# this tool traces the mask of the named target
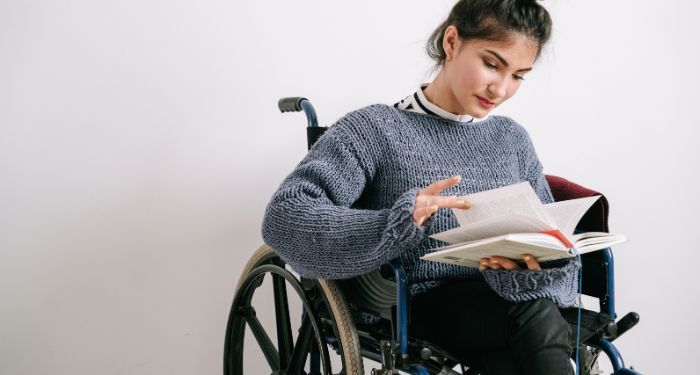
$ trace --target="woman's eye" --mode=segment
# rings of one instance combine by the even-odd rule
[[[522,76],[515,75],[513,76],[516,80],[520,80],[523,81],[526,79]]]
[[[489,61],[485,60],[484,59],[484,64],[488,67],[492,69],[496,69],[498,67],[493,63]]]

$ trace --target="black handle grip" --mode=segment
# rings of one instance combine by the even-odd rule
[[[639,322],[640,318],[639,314],[635,312],[630,312],[617,322],[617,335],[618,337],[633,327]]]
[[[301,102],[308,99],[301,97],[287,97],[281,98],[278,102],[278,106],[281,112],[297,112],[302,110]]]

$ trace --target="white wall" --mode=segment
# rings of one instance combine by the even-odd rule
[[[125,1],[4,1],[0,3],[0,352],[0,374],[220,374],[223,334],[233,290],[242,266],[261,241],[259,229],[265,205],[276,187],[306,153],[303,114],[280,114],[275,105],[281,96],[307,96],[317,108],[322,124],[330,124],[349,110],[375,102],[394,103],[427,79],[429,63],[423,52],[424,40],[447,13],[453,1],[322,1],[268,2],[157,0]],[[696,19],[700,6],[696,2],[576,1],[544,1],[554,17],[556,35],[517,96],[499,110],[527,127],[548,174],[560,175],[605,193],[611,202],[611,230],[628,235],[630,243],[616,247],[618,312],[639,311],[642,323],[617,342],[627,362],[646,373],[683,373],[695,368],[691,348],[700,331],[695,312],[699,305],[693,212],[700,210],[698,159],[698,43],[700,28]]]

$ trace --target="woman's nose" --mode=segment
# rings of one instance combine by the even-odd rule
[[[507,88],[506,84],[507,84],[506,80],[502,79],[501,80],[495,81],[491,83],[488,87],[489,92],[493,95],[493,99],[499,99],[504,98],[506,94]]]

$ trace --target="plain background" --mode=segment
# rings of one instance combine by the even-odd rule
[[[0,319],[0,374],[220,374],[224,329],[235,285],[244,263],[262,242],[259,230],[267,199],[306,153],[303,114],[280,114],[275,105],[281,96],[306,96],[316,107],[322,124],[329,125],[345,113],[371,103],[393,104],[429,80],[430,64],[423,50],[425,40],[450,9],[454,1],[284,1],[270,2],[158,0],[120,1],[0,1]],[[582,1],[544,1],[554,20],[554,38],[516,96],[496,111],[516,119],[529,131],[547,174],[559,175],[604,193],[611,202],[611,230],[628,236],[630,242],[616,247],[618,312],[639,311],[642,323],[616,342],[627,363],[648,374],[688,373],[697,366],[692,349],[699,335],[695,213],[699,212],[698,129],[700,5],[696,2]]]

